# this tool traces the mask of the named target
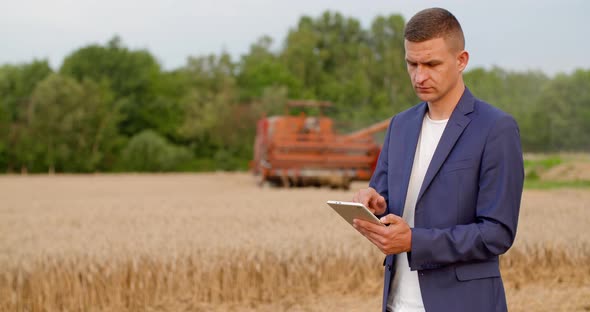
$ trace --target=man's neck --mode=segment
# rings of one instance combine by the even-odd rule
[[[435,102],[428,102],[428,115],[430,119],[435,120],[442,120],[449,119],[453,111],[458,103],[464,92],[465,88],[464,82],[458,82],[456,87],[451,90],[445,97]]]

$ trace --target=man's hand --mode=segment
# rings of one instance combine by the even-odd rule
[[[375,189],[368,187],[370,188],[362,189],[354,195],[352,201],[355,202],[361,203],[370,210],[373,214],[377,215],[381,215],[385,212],[387,208],[387,204],[384,197],[378,194]]]
[[[353,226],[362,234],[381,250],[385,255],[394,254],[398,254],[404,252],[409,252],[411,249],[411,231],[409,225],[401,218],[393,214],[389,214],[380,219],[383,224],[389,224],[389,226],[383,226],[359,219],[354,219]]]

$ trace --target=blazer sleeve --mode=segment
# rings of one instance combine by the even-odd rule
[[[384,197],[387,204],[387,208],[384,214],[376,216],[379,218],[388,214],[389,207],[388,184],[388,156],[389,142],[391,137],[392,126],[395,118],[394,116],[391,120],[384,138],[384,142],[374,171],[369,183],[369,187],[375,189],[380,195]]]
[[[499,118],[487,136],[483,152],[480,169],[479,188],[475,210],[475,221],[470,224],[457,225],[449,228],[438,229],[412,228],[412,242],[411,251],[408,255],[411,270],[418,270],[435,268],[451,263],[489,259],[505,252],[509,249],[515,238],[524,180],[524,173],[522,153],[518,126],[512,117],[507,115]]]

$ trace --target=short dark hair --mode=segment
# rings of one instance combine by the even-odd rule
[[[404,38],[411,42],[421,42],[437,38],[443,38],[446,40],[451,40],[459,50],[463,50],[465,47],[465,41],[463,32],[460,24],[454,15],[445,9],[439,8],[429,8],[416,13],[408,22],[405,28],[404,34]]]

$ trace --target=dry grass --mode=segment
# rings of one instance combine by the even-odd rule
[[[131,175],[0,177],[0,310],[5,311],[283,311],[377,311],[380,306],[383,255],[322,203],[330,199],[350,200],[353,192],[312,189],[287,190],[255,188],[252,176],[244,174],[203,174],[199,175]],[[525,191],[517,241],[509,253],[501,258],[510,311],[590,311],[590,236],[586,228],[590,221],[590,190],[563,190]],[[353,184],[353,190],[364,185]]]

